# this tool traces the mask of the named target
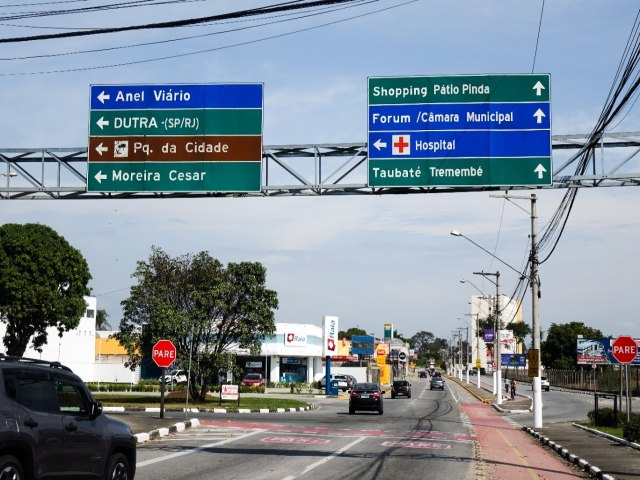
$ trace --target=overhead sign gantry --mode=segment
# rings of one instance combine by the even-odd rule
[[[257,192],[261,190],[261,175],[263,131],[263,84],[167,84],[163,85],[92,85],[87,174],[87,192]]]
[[[369,77],[368,82],[368,185],[375,187],[409,187],[432,186],[470,187],[491,186],[547,186],[552,185],[551,145],[550,78],[548,74],[476,75],[405,77]]]

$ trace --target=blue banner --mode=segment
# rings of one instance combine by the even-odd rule
[[[483,130],[481,131],[427,131],[402,133],[398,132],[370,132],[368,152],[369,158],[374,159],[382,158],[389,159],[444,158],[466,158],[527,157],[549,157],[551,153],[551,147],[548,130],[519,130],[511,131],[497,130],[491,131]]]
[[[91,94],[90,109],[95,110],[131,110],[154,109],[168,109],[243,108],[252,108],[259,109],[263,108],[263,84],[146,84],[144,85],[91,85]]]
[[[504,367],[525,367],[527,363],[527,354],[501,354],[501,365]]]
[[[479,103],[475,104],[427,104],[405,105],[373,105],[369,107],[369,130],[378,132],[387,131],[411,131],[442,130],[457,131],[480,130],[546,129],[548,138],[551,120],[549,103],[508,103],[500,104]]]
[[[355,355],[374,355],[375,340],[374,336],[359,336],[353,335],[351,341],[351,353]]]

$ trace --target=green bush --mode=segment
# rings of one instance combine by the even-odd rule
[[[617,412],[617,419],[614,413],[614,409],[607,407],[603,407],[598,409],[598,413],[597,426],[616,427],[622,423],[622,416],[619,410]],[[595,413],[596,413],[595,409],[588,412],[588,418],[592,424],[596,425],[595,418]]]
[[[637,443],[640,442],[640,413],[631,413],[629,422],[625,423],[623,430],[623,434],[624,438],[628,441]]]

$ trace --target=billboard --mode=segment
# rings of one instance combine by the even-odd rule
[[[578,364],[604,364],[609,363],[607,359],[607,353],[610,349],[610,339],[606,338],[592,339],[582,339],[578,338],[577,343],[576,352]]]
[[[373,355],[375,350],[375,346],[374,344],[375,340],[374,336],[355,335],[352,337],[351,352],[352,354],[365,355]]]
[[[388,324],[384,324],[384,340],[389,340],[393,338],[393,324],[387,323]]]
[[[527,364],[527,355],[525,354],[501,353],[501,365],[504,367],[525,367]]]

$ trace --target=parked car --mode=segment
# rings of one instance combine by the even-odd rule
[[[330,379],[338,381],[338,388],[344,392],[346,392],[350,388],[348,376],[346,375],[338,374],[334,375],[332,374]],[[326,374],[319,382],[321,388],[325,389],[326,383]]]
[[[541,389],[545,391],[550,391],[550,385],[549,381],[547,377],[541,377]],[[533,389],[533,382],[532,384],[532,391]]]
[[[243,378],[241,382],[241,386],[265,386],[265,381],[262,374],[256,373],[247,373]]]
[[[164,374],[165,383],[170,384],[186,384],[188,380],[188,372],[185,370],[172,370]],[[160,376],[158,381],[162,381],[162,376]]]
[[[102,414],[102,405],[94,399],[85,384],[67,367],[56,362],[0,355],[0,377],[4,386],[0,390],[0,417],[5,428],[0,428],[0,478],[14,479],[75,478],[88,478],[116,480],[134,480],[136,467],[136,441],[129,426],[119,421]]]
[[[437,375],[439,376],[434,376],[431,378],[430,385],[430,390],[437,389],[445,390],[444,389],[445,382],[441,375]]]
[[[394,399],[398,396],[405,396],[411,399],[411,384],[406,380],[396,380],[392,382],[391,394],[391,398]]]
[[[356,383],[352,388],[349,400],[349,414],[353,414],[359,410],[376,410],[381,416],[383,413],[383,393],[379,385],[375,383]]]

